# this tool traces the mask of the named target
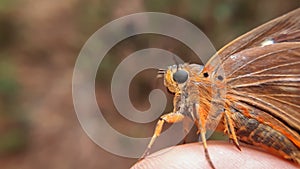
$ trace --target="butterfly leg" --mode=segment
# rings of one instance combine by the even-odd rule
[[[214,165],[210,157],[208,150],[208,148],[206,140],[206,132],[205,128],[201,128],[201,132],[200,130],[201,133],[200,133],[204,149],[206,160],[207,158],[208,162],[212,169],[215,169]]]
[[[225,110],[224,123],[225,121],[225,130],[228,134],[230,139],[234,141],[233,142],[238,149],[241,150],[240,146],[239,145],[237,137],[235,131],[234,126],[234,122],[233,122],[229,111]]]
[[[193,111],[197,111],[193,113],[196,114],[198,114],[200,118],[197,120],[195,120],[195,123],[198,129],[197,135],[198,134],[200,133],[201,139],[203,144],[205,156],[209,164],[212,169],[215,169],[215,167],[210,157],[208,150],[208,148],[206,140],[206,129],[205,125],[206,120],[205,115],[204,117],[202,112],[201,114],[201,108],[200,110],[199,105],[195,104],[193,106]]]
[[[167,114],[166,114],[160,117],[159,121],[157,122],[155,130],[150,142],[147,147],[147,148],[141,158],[143,158],[149,154],[149,150],[150,150],[153,144],[156,139],[161,133],[163,126],[164,123],[176,123],[182,121],[184,119],[184,115],[181,114],[176,112],[172,112]]]

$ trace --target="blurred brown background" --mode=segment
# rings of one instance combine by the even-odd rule
[[[198,26],[210,39],[217,49],[236,37],[269,20],[300,6],[300,0],[253,0],[249,1],[229,0],[224,1],[210,0],[189,0],[185,1],[173,0],[154,0],[150,1],[142,0],[112,0],[66,0],[60,1],[52,0],[0,0],[0,169],[33,169],[37,168],[52,169],[70,169],[81,168],[92,169],[99,168],[103,169],[110,168],[129,168],[137,159],[122,158],[105,151],[91,141],[81,128],[73,108],[71,90],[72,71],[78,54],[85,41],[99,28],[112,20],[125,15],[140,12],[149,11],[170,13],[184,18]],[[129,54],[140,49],[152,47],[159,47],[175,53],[182,57],[185,61],[193,61],[185,46],[169,38],[157,36],[141,35],[124,40],[110,51],[101,64],[99,71],[105,72],[97,77],[97,98],[104,102],[100,107],[109,123],[119,131],[132,136],[151,136],[155,123],[143,124],[132,123],[118,115],[112,103],[109,91],[110,80],[115,67]],[[161,82],[156,79],[154,69],[140,73],[131,84],[130,95],[134,105],[142,110],[148,107],[148,93]],[[172,110],[170,103],[166,111]]]

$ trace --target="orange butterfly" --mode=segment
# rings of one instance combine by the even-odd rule
[[[194,64],[184,64],[171,66],[166,70],[158,72],[163,74],[164,78],[164,84],[171,92],[175,94],[173,103],[174,107],[173,112],[161,116],[158,122],[153,136],[144,155],[146,155],[151,147],[155,140],[160,134],[164,123],[174,123],[182,121],[184,117],[188,116],[193,120],[198,128],[204,147],[206,156],[212,168],[214,168],[213,164],[209,156],[205,135],[207,129],[214,129],[223,130],[240,150],[239,142],[250,144],[293,161],[300,164],[300,137],[299,133],[300,129],[300,8],[271,21],[251,31],[231,42],[216,53],[208,62],[205,66]]]

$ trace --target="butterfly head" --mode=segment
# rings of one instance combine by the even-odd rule
[[[201,72],[203,68],[203,66],[202,65],[194,64],[178,64],[180,65],[175,65],[169,66],[167,70],[161,70],[160,69],[159,74],[163,74],[164,80],[164,84],[168,89],[170,92],[175,93],[182,91],[182,88],[186,86],[186,84],[190,81],[190,77]]]

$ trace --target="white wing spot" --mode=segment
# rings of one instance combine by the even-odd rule
[[[236,60],[237,56],[236,55],[232,55],[229,57],[233,60]]]
[[[263,46],[270,45],[275,43],[273,39],[268,39],[264,40],[262,43],[261,41],[261,46]]]

